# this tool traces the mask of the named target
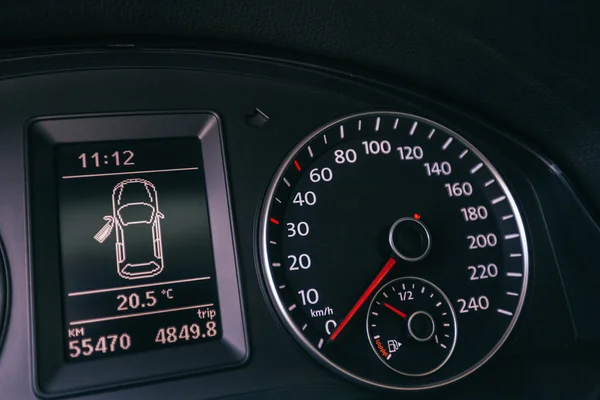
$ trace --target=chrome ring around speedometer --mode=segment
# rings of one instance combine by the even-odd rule
[[[515,325],[523,304],[528,280],[528,248],[522,218],[513,196],[498,171],[480,151],[454,131],[422,117],[396,112],[370,112],[345,117],[316,130],[294,148],[276,172],[267,193],[261,216],[259,238],[261,269],[276,310],[288,330],[315,358],[343,375],[363,383],[390,389],[413,390],[441,386],[464,377],[485,363],[502,345]],[[377,355],[363,333],[368,317],[368,302],[379,289],[391,281],[409,276],[429,282],[448,296],[450,309],[456,310],[456,325],[460,332],[450,357],[434,372],[416,376],[397,373],[377,359],[393,350],[400,354],[419,338],[429,338],[424,334],[411,338],[409,330],[398,328],[397,334]],[[410,305],[418,295],[405,288],[394,288],[393,295],[396,310],[404,304],[407,318],[422,309]],[[443,329],[445,316],[428,309],[422,323]],[[439,358],[435,351],[447,351],[441,346],[423,347],[422,357]],[[419,222],[414,224],[393,225],[398,220]],[[437,301],[431,307],[443,307],[443,301]],[[408,364],[416,360],[406,352]],[[395,312],[387,307],[375,312]],[[395,347],[394,341],[409,345]],[[402,365],[409,370],[420,368]]]

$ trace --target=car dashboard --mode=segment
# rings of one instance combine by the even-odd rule
[[[436,48],[459,49],[477,62],[488,58],[485,49],[459,36],[452,46],[432,40],[422,54],[387,69],[385,59],[378,67],[291,50],[216,42],[209,44],[136,39],[71,46],[28,47],[18,42],[0,56],[0,399],[70,398],[93,399],[164,398],[184,399],[343,398],[596,398],[598,385],[600,325],[594,311],[600,299],[595,247],[600,240],[597,209],[596,136],[576,104],[544,92],[527,73],[514,70],[501,58],[467,67],[456,54],[430,75],[426,61]],[[428,15],[420,6],[410,6],[401,18]],[[453,90],[447,76],[458,77]]]

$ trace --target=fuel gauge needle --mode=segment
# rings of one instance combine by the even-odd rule
[[[341,322],[330,336],[328,341],[334,341],[341,332],[350,321],[372,293],[389,272],[397,262],[394,258],[390,258],[371,283],[366,290],[361,296]]]
[[[396,314],[405,319],[407,316],[405,313],[388,304],[389,303],[383,303],[383,307],[384,306]]]

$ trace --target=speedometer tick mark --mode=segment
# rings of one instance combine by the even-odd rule
[[[470,171],[471,174],[473,174],[477,172],[483,165],[483,163],[479,163],[473,167]]]
[[[275,267],[281,267],[281,264],[279,263],[273,263],[272,266]]]
[[[522,273],[518,273],[508,272],[506,275],[506,276],[511,277],[522,277],[523,275]]]
[[[415,121],[412,126],[410,130],[409,135],[411,135],[412,136],[415,132],[418,125],[418,123],[419,122]]]
[[[291,187],[291,185],[289,181],[288,182],[287,178],[284,177],[283,180],[285,184],[289,187]]]
[[[440,346],[445,349],[448,347],[442,343],[440,343]]]
[[[376,335],[372,338],[375,339],[379,339],[380,337],[380,335]]]
[[[340,125],[340,138],[343,139],[344,139],[345,134],[344,133],[344,129],[343,125]]]
[[[434,129],[432,129],[427,137],[429,139],[431,139],[433,136],[436,130]]]
[[[375,302],[379,305],[381,305],[381,303],[377,301]]]
[[[506,220],[510,219],[514,217],[514,215],[510,214],[511,215],[506,215],[502,217],[502,220]]]
[[[301,169],[299,164],[297,160],[294,160],[294,165],[299,172]]]
[[[373,315],[378,316],[378,313],[373,311],[372,314]]]
[[[303,332],[306,328],[307,328],[308,324],[304,324],[301,329],[302,329]]]
[[[289,306],[288,309],[290,311],[294,310],[297,306],[295,305],[297,304],[293,304]]]
[[[515,239],[513,238],[517,238],[521,235],[517,233],[514,234],[509,234],[504,236],[504,239],[506,240]]]
[[[396,290],[394,286],[392,286],[392,289],[395,293],[396,291]]]
[[[484,187],[488,187],[495,182],[495,179],[490,179],[490,180],[484,183]]]
[[[439,307],[442,303],[443,302],[438,302],[436,305],[436,307]]]
[[[273,241],[268,242],[273,245],[277,245],[277,242]]]
[[[384,292],[382,293],[385,298],[388,298],[388,295]]]
[[[358,130],[361,131],[362,127],[362,120],[358,120]]]
[[[323,137],[325,145],[326,144],[328,144],[327,137],[324,133]]]
[[[386,360],[390,360],[392,356],[392,355],[390,352],[386,358]]]
[[[497,312],[505,315],[512,316],[513,314],[512,312],[501,309],[497,309]]]
[[[453,140],[452,136],[451,138],[450,136],[443,145],[441,149],[445,151],[449,146]]]
[[[439,340],[437,335],[435,335],[435,339],[436,343],[439,343]]]
[[[448,327],[451,325],[448,323],[444,323],[443,325],[444,327]]]
[[[281,200],[276,197],[275,200],[279,203],[281,204],[282,203]]]
[[[380,123],[381,118],[379,117],[376,118],[375,130],[376,132],[379,131]]]
[[[506,292],[507,295],[512,296],[518,297],[519,295],[518,293],[512,292]]]
[[[510,252],[509,257],[514,258],[522,257],[522,254],[520,253],[511,253]]]
[[[415,288],[415,284],[413,284],[412,287],[413,290]]]
[[[447,334],[443,335],[448,338],[451,336]]]
[[[399,118],[396,118],[395,123],[394,121],[393,129],[396,130],[399,122]]]
[[[441,314],[443,315],[441,316],[444,316],[448,314],[445,312]]]
[[[310,156],[312,159],[314,156],[312,150],[310,146],[308,146],[307,149]]]
[[[506,198],[506,196],[502,195],[504,196],[500,196],[492,200],[491,203],[494,205],[499,203],[500,202],[504,201]]]
[[[325,339],[321,338],[318,343],[318,348],[321,349],[323,345],[324,341],[324,340]]]
[[[433,292],[430,296],[431,299],[434,295]]]
[[[425,289],[425,287],[422,287],[421,292],[422,293],[424,293]]]
[[[287,286],[284,285],[281,285],[277,288],[282,289],[283,289]]]
[[[468,149],[466,149],[462,152],[461,152],[458,158],[461,159],[468,153]]]
[[[405,284],[403,282],[402,287],[403,288],[401,289],[406,290]]]
[[[276,219],[274,218],[270,218],[270,222],[274,224],[279,225],[280,222]]]

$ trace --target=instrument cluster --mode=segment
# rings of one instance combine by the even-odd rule
[[[530,371],[521,361],[600,338],[600,327],[588,314],[600,292],[594,284],[600,276],[592,261],[600,229],[557,165],[507,132],[493,128],[476,117],[407,91],[353,75],[312,66],[211,53],[121,52],[115,53],[73,53],[29,59],[17,59],[0,64],[0,133],[0,185],[4,197],[0,209],[0,328],[4,338],[0,361],[0,397],[17,398],[88,396],[122,399],[142,396],[215,398],[291,388],[309,397],[325,386],[330,398],[367,391],[433,392],[442,385],[451,394],[485,394],[481,388],[500,384]],[[565,226],[582,233],[576,239]]]

